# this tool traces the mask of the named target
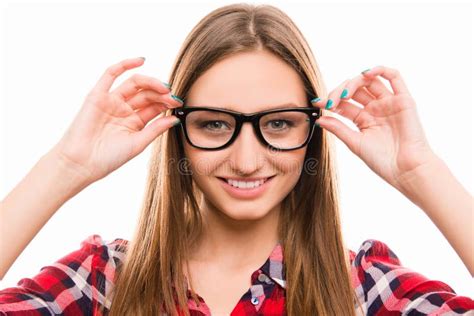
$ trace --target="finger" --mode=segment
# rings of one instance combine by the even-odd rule
[[[369,125],[374,121],[373,117],[369,112],[365,111],[363,107],[360,107],[347,101],[341,101],[338,107],[334,112],[350,120],[359,128]]]
[[[131,134],[131,136],[135,145],[133,151],[134,155],[136,155],[143,151],[151,142],[167,130],[172,127],[179,119],[173,115],[159,117],[144,128],[141,131]]]
[[[350,99],[354,93],[364,87],[374,98],[382,98],[393,94],[379,79],[375,77],[371,78],[366,77],[361,74],[352,79],[345,88],[348,92],[344,99]],[[360,104],[367,104],[368,102]],[[369,102],[372,100],[370,98]]]
[[[338,86],[332,91],[330,93],[325,104],[325,109],[327,110],[332,109],[332,110],[336,109],[339,103],[341,96],[342,93],[345,87],[349,82],[351,80],[347,79]]]
[[[171,97],[171,93],[165,94],[161,94],[153,90],[142,90],[126,101],[127,105],[128,104],[135,110],[142,108],[155,103],[162,103],[170,108],[174,108],[182,106],[182,104]]]
[[[369,85],[371,80],[365,80],[361,75],[351,80],[346,80],[339,86],[331,92],[332,98],[336,100],[337,106],[330,107],[331,112],[337,113],[350,120],[359,128],[372,124],[374,120],[372,115],[360,107],[346,100],[351,98],[364,106],[375,100],[375,97],[363,86],[364,84]],[[323,99],[316,103],[316,106],[327,109],[328,100]],[[352,93],[343,93],[344,89],[348,91],[356,91]]]
[[[357,89],[355,93],[352,95],[352,99],[356,101],[360,104],[365,106],[366,105],[370,102],[375,99],[375,96],[370,93],[367,89],[366,87],[362,87],[358,89]],[[348,98],[343,98],[346,99]]]
[[[161,113],[167,110],[168,109],[165,105],[157,103],[148,106],[134,113],[139,117],[139,118],[143,125],[141,128],[143,128],[150,120],[154,118]]]
[[[371,78],[375,77],[379,75],[384,78],[388,80],[395,95],[396,94],[410,94],[407,87],[399,71],[396,69],[383,66],[377,66],[361,74],[366,77]]]
[[[356,154],[358,154],[358,145],[360,141],[361,133],[353,130],[346,125],[338,119],[330,116],[321,116],[316,122],[323,128],[334,134],[346,144],[350,150]]]
[[[111,87],[118,76],[119,76],[126,71],[140,66],[144,63],[144,59],[140,57],[136,58],[122,60],[122,61],[107,68],[95,86],[92,90],[95,92],[108,92]]]
[[[338,106],[341,100],[347,100],[352,98],[362,105],[366,105],[376,98],[381,98],[387,95],[391,95],[391,93],[384,85],[381,81],[376,78],[372,79],[366,78],[359,74],[358,76],[350,80],[346,80],[329,94],[328,99],[322,98],[313,104],[320,108],[334,111]]]
[[[336,103],[338,103],[340,99],[340,97],[336,97],[336,95],[341,95],[341,91],[343,90],[345,85],[349,82],[349,79],[347,79],[338,86],[329,94],[327,98],[319,97],[314,99],[310,101],[313,105],[323,110],[328,110],[337,108],[336,107]]]
[[[139,74],[133,74],[132,76],[120,84],[117,88],[112,91],[113,94],[120,96],[123,100],[127,100],[136,94],[141,90],[147,89],[148,90],[154,90],[159,93],[163,94],[170,93],[170,89],[161,81],[155,78]]]
[[[388,98],[380,99],[372,101],[364,108],[369,113],[374,117],[386,117],[397,114],[402,111],[417,107],[412,97],[408,94],[398,94]]]

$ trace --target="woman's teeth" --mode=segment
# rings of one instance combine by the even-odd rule
[[[244,189],[255,188],[260,186],[267,180],[265,179],[260,179],[262,180],[248,182],[242,181],[234,181],[236,180],[227,179],[227,183],[232,186],[238,188]]]

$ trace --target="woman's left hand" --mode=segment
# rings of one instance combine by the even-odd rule
[[[376,173],[389,183],[400,191],[404,191],[404,185],[402,180],[406,174],[430,162],[436,158],[428,143],[417,115],[415,101],[411,96],[398,70],[382,66],[377,66],[351,79],[347,80],[330,92],[329,96],[313,103],[317,107],[335,112],[352,121],[360,131],[354,130],[335,117],[324,115],[317,120],[320,126],[334,134],[340,139]],[[390,83],[393,93],[382,82],[377,76],[387,79]],[[340,99],[344,89],[347,89],[346,96]],[[348,101],[354,99],[358,104]]]

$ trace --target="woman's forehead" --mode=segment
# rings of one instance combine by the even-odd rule
[[[299,75],[293,68],[277,58],[259,55],[248,58],[237,55],[215,64],[198,78],[192,85],[186,98],[187,106],[207,106],[243,112],[257,112],[277,108],[307,106],[307,98],[303,82]],[[260,60],[259,65],[255,60]]]

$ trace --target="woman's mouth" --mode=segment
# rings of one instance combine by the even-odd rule
[[[271,183],[274,176],[259,178],[254,178],[246,180],[231,178],[218,177],[225,191],[230,195],[236,198],[240,198],[245,199],[255,198],[263,194]]]

